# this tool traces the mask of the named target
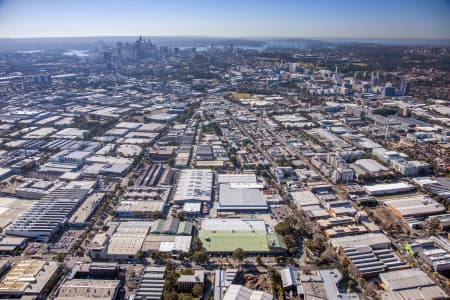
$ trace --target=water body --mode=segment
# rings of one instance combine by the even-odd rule
[[[29,50],[25,51],[17,51],[17,53],[22,54],[33,54],[42,53],[45,51],[43,50]]]
[[[64,54],[62,55],[71,56],[86,57],[90,55],[89,52],[89,50],[78,50],[72,49],[62,53]]]
[[[384,45],[401,46],[421,46],[446,47],[450,46],[450,40],[442,39],[385,39],[351,38],[324,38],[320,40],[325,42],[338,43],[367,43]]]

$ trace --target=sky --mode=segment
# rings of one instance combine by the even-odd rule
[[[0,38],[25,37],[70,37],[93,36],[187,36],[236,37],[349,38],[414,39],[450,39],[450,0],[270,0],[77,0],[0,0]]]

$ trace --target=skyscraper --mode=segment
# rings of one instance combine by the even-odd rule
[[[402,80],[400,88],[400,92],[402,96],[407,96],[409,93],[410,87],[410,83],[409,81],[405,79],[406,80]]]

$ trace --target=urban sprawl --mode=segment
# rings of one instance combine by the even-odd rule
[[[29,51],[3,51],[0,56],[0,299],[102,299],[168,300],[211,299],[218,300],[315,299],[383,299],[387,300],[450,299],[450,244],[448,239],[450,198],[450,48],[443,48],[344,44],[333,47],[245,49],[233,45],[208,47],[204,49],[158,46],[143,37],[132,43],[97,43],[94,50],[65,52],[57,50]]]

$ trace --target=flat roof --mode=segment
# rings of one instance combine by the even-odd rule
[[[209,202],[211,199],[213,179],[213,174],[212,170],[194,169],[187,170],[183,170],[180,175],[175,194],[174,199],[175,202],[193,201],[204,201]]]
[[[0,282],[0,294],[6,295],[19,294],[23,295],[32,294],[40,294],[52,276],[57,272],[59,265],[57,262],[40,260],[23,260],[14,264],[14,265],[7,273]]]
[[[0,177],[5,175],[11,172],[11,169],[10,168],[6,168],[0,167]]]
[[[381,293],[381,298],[384,300],[398,300],[421,299],[447,299],[448,295],[438,286],[434,285],[435,286],[430,286],[419,288],[421,289],[415,288],[396,291],[389,291]]]
[[[319,199],[317,198],[315,194],[309,191],[297,191],[295,192],[291,192],[290,194],[294,201],[296,205],[300,206],[315,205],[319,205],[320,203]]]
[[[257,179],[255,174],[219,174],[217,179],[219,184],[226,183],[256,183]]]
[[[228,184],[221,184],[219,191],[219,203],[218,210],[230,210],[236,209],[243,210],[268,209],[267,200],[259,189],[245,188],[233,188]]]
[[[364,246],[372,246],[381,245],[385,244],[390,245],[391,243],[390,239],[382,233],[368,233],[364,234],[361,234],[353,236],[348,236],[332,238],[330,240],[332,244],[336,247],[340,247],[344,248]]]
[[[419,194],[419,195],[404,197],[387,201],[383,201],[385,205],[397,212],[403,217],[423,215],[423,216],[428,215],[436,214],[445,212],[446,208],[442,205],[436,201],[431,198],[424,195]]]
[[[401,182],[397,183],[382,184],[370,185],[365,185],[364,188],[369,194],[385,194],[398,192],[414,190],[416,188],[412,185],[407,183]]]
[[[374,159],[360,159],[356,161],[353,163],[361,167],[367,171],[367,172],[372,173],[383,171],[388,171],[388,168],[385,167]]]
[[[166,269],[166,266],[161,267],[149,266],[145,268],[140,280],[136,293],[135,299],[137,300],[152,299],[156,300],[161,298],[164,287],[165,282],[164,277]]]
[[[60,288],[58,295],[54,300],[62,300],[85,299],[89,299],[93,298],[101,300],[106,300],[114,298],[120,285],[120,280],[107,280],[85,279],[72,279],[63,283]]]
[[[412,269],[408,269],[391,271],[382,273],[379,274],[380,278],[387,286],[391,290],[401,290],[405,289],[422,287],[435,285],[434,281],[425,273],[419,269],[414,268]]]
[[[235,284],[231,284],[233,285],[230,285],[225,294],[223,298],[223,300],[272,300],[273,296],[272,295],[265,292],[261,291],[252,290],[244,286]]]
[[[144,123],[130,122],[120,122],[114,127],[118,128],[131,129],[136,129],[142,126],[143,124]]]
[[[16,198],[8,197],[0,197],[0,227],[5,228],[9,224],[34,205],[38,201],[34,200],[24,200]]]

